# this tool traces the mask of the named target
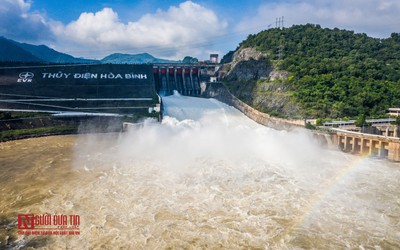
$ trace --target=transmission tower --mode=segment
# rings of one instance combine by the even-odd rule
[[[284,43],[285,45],[284,39],[285,41],[284,35],[281,35],[280,40],[280,45],[278,47],[278,58],[280,62],[283,60],[284,54]]]
[[[283,57],[283,51],[284,47],[282,43],[278,46],[278,55],[279,61],[282,61]]]
[[[284,16],[276,18],[276,28],[278,28],[282,29],[284,26]]]

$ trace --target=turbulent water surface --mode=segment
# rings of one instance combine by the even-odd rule
[[[0,144],[0,183],[1,187],[0,216],[0,247],[21,248],[28,247],[54,249],[122,248],[129,249],[201,248],[222,249],[253,248],[266,249],[400,249],[400,166],[394,163],[349,155],[320,148],[308,133],[302,130],[289,132],[272,130],[256,124],[234,109],[214,100],[176,96],[164,97],[166,116],[161,124],[150,120],[124,134],[61,136],[14,141]],[[80,235],[68,236],[18,236],[16,226],[19,213],[79,214],[81,219]]]

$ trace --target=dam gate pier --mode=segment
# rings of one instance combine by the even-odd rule
[[[352,154],[369,155],[381,158],[385,158],[392,161],[400,161],[400,138],[394,137],[361,133],[338,129],[333,130],[337,133],[333,135],[333,142],[337,145],[339,149],[345,152],[354,153]]]

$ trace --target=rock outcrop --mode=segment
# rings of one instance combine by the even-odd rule
[[[233,81],[240,80],[238,81],[256,80],[262,78],[268,77],[269,73],[271,72],[272,68],[268,66],[268,62],[266,58],[266,55],[260,52],[253,48],[243,48],[245,49],[240,49],[233,54],[232,61],[223,65],[220,69],[218,74],[219,78],[225,78],[229,81]]]
[[[225,82],[231,93],[251,106],[263,112],[283,117],[296,118],[300,118],[300,109],[296,104],[292,96],[291,85],[287,80],[290,73],[278,69],[272,65],[268,58],[268,55],[262,53],[253,48],[241,48],[233,54],[231,62],[225,64],[220,67],[218,76]]]
[[[229,81],[236,80],[243,81],[263,79],[269,79],[270,81],[283,80],[287,79],[288,75],[289,75],[287,71],[280,71],[275,67],[270,65],[267,54],[262,53],[258,51],[254,48],[242,48],[235,52],[232,57],[232,61],[223,65],[220,69],[218,74],[219,78],[224,78]]]
[[[271,68],[267,66],[267,65],[266,61],[257,60],[251,59],[253,60],[245,61],[241,61],[234,64],[235,65],[229,72],[225,77],[227,81],[234,81],[238,80],[241,81],[256,80],[262,78],[264,78],[268,76],[271,70]]]

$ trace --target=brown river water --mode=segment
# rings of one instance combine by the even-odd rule
[[[307,131],[280,132],[257,125],[235,110],[215,101],[174,96],[165,99],[167,115],[162,124],[150,120],[126,133],[45,137],[0,143],[0,248],[30,249],[400,249],[400,164],[346,154],[332,150],[321,149]],[[80,235],[18,235],[17,214],[47,214],[80,215]]]

